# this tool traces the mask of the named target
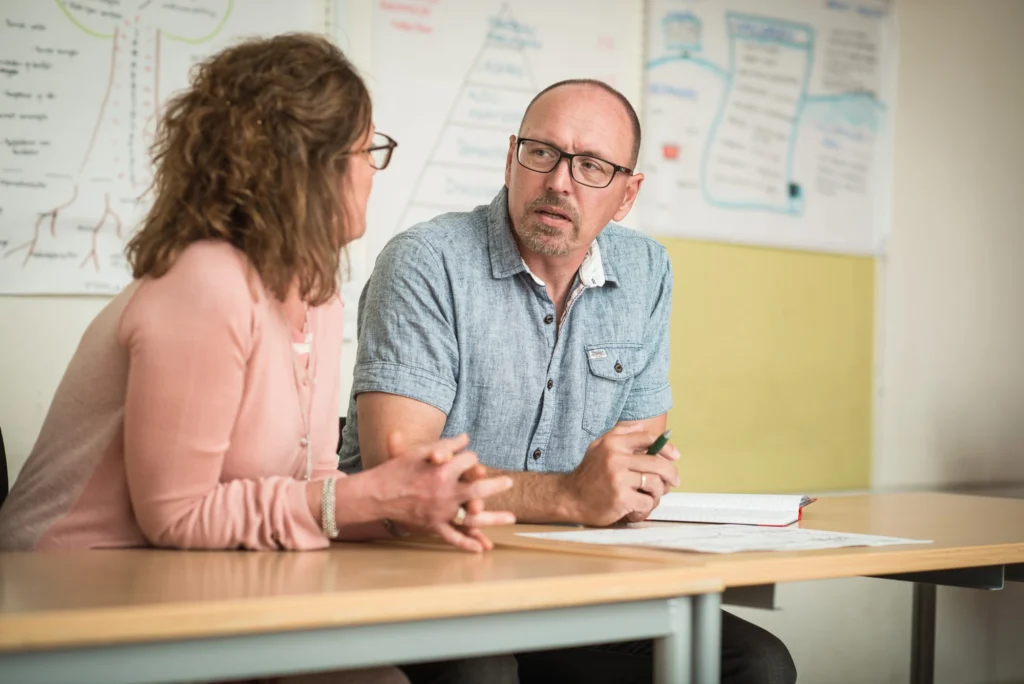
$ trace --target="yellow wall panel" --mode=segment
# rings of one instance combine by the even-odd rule
[[[671,257],[674,270],[671,377],[675,405],[667,419],[680,452],[681,489],[687,491],[800,492],[868,487],[870,475],[874,284],[874,259],[767,249],[661,238]]]

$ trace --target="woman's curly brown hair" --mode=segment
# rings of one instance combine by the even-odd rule
[[[163,276],[191,243],[207,239],[223,239],[245,253],[266,289],[283,301],[294,279],[302,297],[316,307],[337,294],[341,253],[347,233],[346,217],[337,197],[340,180],[346,172],[349,152],[371,128],[372,108],[368,91],[348,59],[328,40],[314,35],[294,34],[246,41],[224,50],[194,67],[190,88],[169,99],[152,149],[156,168],[152,189],[156,198],[142,226],[126,247],[134,278]]]

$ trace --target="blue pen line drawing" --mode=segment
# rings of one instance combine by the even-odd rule
[[[689,63],[720,78],[723,86],[721,99],[707,134],[699,170],[701,192],[708,205],[727,209],[750,210],[798,216],[804,213],[806,196],[802,186],[794,177],[796,150],[802,125],[809,121],[832,127],[831,132],[843,136],[842,126],[855,126],[877,134],[888,108],[874,92],[866,91],[813,95],[808,92],[814,65],[815,31],[812,26],[770,17],[726,11],[725,17],[729,41],[729,65],[724,67],[703,56],[692,54],[703,48],[703,21],[688,12],[671,12],[661,18],[661,27],[668,54],[651,59],[644,65],[648,74],[672,63]],[[709,180],[709,168],[730,103],[730,97],[735,94],[737,63],[736,49],[739,41],[754,42],[807,53],[800,81],[799,98],[794,108],[785,161],[786,184],[784,196],[778,204],[759,201],[744,202],[717,196]],[[648,78],[648,95],[668,95],[697,102],[697,93],[692,89],[661,82]]]
[[[839,100],[817,100],[813,98],[809,98],[806,104],[806,120],[820,125],[852,127],[865,130],[874,134],[878,133],[883,123],[886,107],[869,96],[861,98],[847,98]]]
[[[646,67],[649,70],[665,64],[681,61],[688,62],[705,69],[724,79],[729,79],[729,72],[720,66],[708,60],[684,52],[682,54],[663,57],[651,60],[647,62]]]
[[[661,18],[661,25],[665,47],[673,54],[649,61],[645,66],[649,70],[660,65],[678,61],[685,61],[710,71],[721,78],[728,78],[729,74],[724,68],[710,61],[691,53],[703,51],[703,22],[690,12],[672,12]]]
[[[533,28],[515,20],[510,5],[504,2],[494,17],[489,18],[486,35],[467,71],[424,164],[414,183],[407,203],[394,230],[395,234],[415,224],[418,218],[435,215],[440,211],[466,211],[476,205],[489,202],[501,186],[477,181],[480,177],[500,178],[504,168],[508,131],[516,128],[528,102],[538,90],[531,68],[528,52],[542,46]]]
[[[856,92],[852,93],[846,93],[826,95],[810,95],[805,98],[807,104],[823,104],[852,102],[857,103],[865,103],[883,113],[887,110],[887,106],[876,98],[875,94],[870,92]]]
[[[674,12],[666,15],[662,20],[662,29],[666,48],[672,50],[692,51],[696,52],[702,50],[702,40],[703,22],[690,12]]]
[[[710,187],[708,168],[713,151],[716,149],[717,136],[728,107],[729,100],[734,91],[735,79],[731,79],[724,91],[719,110],[711,127],[702,165],[701,186],[705,199],[709,204],[724,208],[758,210],[790,214],[799,214],[803,208],[802,192],[793,179],[793,168],[800,115],[807,92],[807,87],[813,63],[814,30],[808,26],[784,21],[729,12],[727,16],[730,57],[730,74],[736,74],[736,47],[739,40],[769,44],[806,52],[806,62],[804,66],[800,94],[792,120],[786,162],[787,196],[781,204],[775,205],[762,202],[745,202],[715,198]]]

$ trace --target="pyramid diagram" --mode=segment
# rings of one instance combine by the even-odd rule
[[[502,186],[509,135],[515,134],[527,105],[538,90],[530,70],[526,49],[538,45],[532,29],[516,22],[507,4],[491,19],[482,45],[464,78],[435,143],[414,185],[408,202],[396,227],[396,232],[445,212],[469,210],[478,205],[489,203]]]

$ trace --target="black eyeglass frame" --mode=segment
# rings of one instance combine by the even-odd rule
[[[545,141],[517,137],[516,148],[516,159],[519,164],[528,170],[538,173],[551,173],[557,168],[563,158],[568,159],[569,173],[573,181],[586,187],[601,189],[609,187],[615,177],[616,173],[622,173],[630,177],[634,174],[634,170],[590,154],[570,154],[565,152]],[[583,182],[576,178],[573,168],[573,160],[578,157],[582,157],[596,160],[612,166],[613,171],[606,185],[598,186]],[[520,158],[521,150],[523,142],[530,142],[543,145],[556,151],[560,155],[549,171],[540,171],[532,168],[523,163]]]

